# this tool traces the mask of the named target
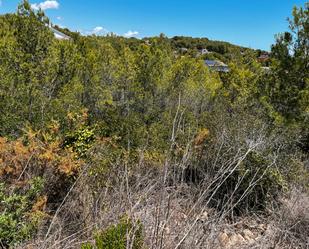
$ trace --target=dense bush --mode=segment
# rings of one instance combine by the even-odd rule
[[[5,247],[30,239],[38,227],[43,218],[47,218],[50,211],[56,208],[62,200],[71,184],[73,178],[79,170],[81,163],[77,158],[76,154],[69,150],[64,150],[61,145],[61,140],[55,134],[57,127],[51,126],[55,129],[47,133],[36,132],[29,130],[25,136],[17,140],[10,141],[4,138],[0,137],[0,178],[1,182],[0,195],[0,238],[1,244]]]
[[[134,225],[131,219],[125,217],[120,220],[118,224],[110,226],[103,231],[96,234],[95,239],[95,247],[89,243],[82,245],[82,249],[124,249],[128,248],[137,249],[143,249],[143,243],[142,226],[139,221]]]
[[[43,190],[43,180],[39,178],[33,178],[25,188],[23,189],[17,186],[10,189],[3,183],[0,184],[0,243],[2,247],[7,247],[16,245],[25,240],[30,239],[33,234],[35,233],[39,223],[45,217],[42,209],[44,206],[46,201],[45,197],[40,196]]]
[[[164,237],[166,223],[160,221],[160,214],[170,220],[170,197],[184,198],[187,202],[188,222],[196,225],[200,218],[189,216],[212,206],[222,217],[247,214],[257,210],[265,214],[269,206],[273,208],[280,204],[279,200],[293,184],[308,190],[308,91],[308,6],[294,9],[289,31],[279,36],[271,51],[270,69],[266,72],[255,57],[262,52],[225,43],[196,38],[182,37],[169,38],[163,35],[142,40],[119,37],[115,35],[101,36],[84,36],[66,30],[62,30],[73,39],[67,40],[56,40],[48,27],[50,22],[42,11],[33,10],[29,2],[25,0],[19,5],[17,13],[0,16],[0,145],[1,215],[0,237],[2,245],[6,247],[29,239],[38,224],[32,210],[39,210],[49,215],[46,219],[39,237],[45,233],[43,249],[59,245],[73,234],[81,234],[95,223],[98,214],[112,213],[118,204],[118,213],[135,212],[143,201],[160,206],[156,211],[156,222],[152,223],[156,245],[160,245],[159,232]],[[141,223],[135,224],[129,219],[123,219],[117,225],[102,229],[96,237],[97,248],[125,248],[127,242],[139,249],[142,245]],[[204,58],[219,59],[228,64],[230,69],[228,73],[214,71],[205,66]],[[211,55],[197,56],[197,49],[212,49]],[[35,181],[39,177],[44,182],[37,188]],[[147,196],[148,188],[153,191],[153,200]],[[189,236],[191,229],[186,227],[183,237]],[[57,229],[65,235],[55,235]],[[87,244],[85,248],[92,248],[96,245]]]

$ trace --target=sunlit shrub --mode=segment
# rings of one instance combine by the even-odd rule
[[[44,217],[44,205],[46,201],[45,197],[40,196],[43,189],[43,180],[40,178],[35,178],[27,184],[27,190],[20,189],[22,188],[7,189],[7,185],[3,183],[0,184],[0,244],[5,247],[9,247],[19,243],[31,237]]]
[[[141,249],[143,245],[142,225],[138,222],[134,225],[132,220],[126,217],[125,217],[120,220],[118,224],[109,227],[103,231],[96,234],[95,239],[95,247],[90,243],[84,244],[81,249],[126,249],[127,245],[131,245],[131,249]]]
[[[48,216],[45,210],[57,208],[57,203],[61,202],[72,182],[72,178],[77,174],[82,162],[76,159],[77,157],[75,153],[69,149],[63,149],[61,139],[53,130],[47,133],[38,132],[28,129],[26,135],[16,140],[11,141],[0,136],[0,178],[1,182],[0,195],[0,240],[2,244],[7,246],[21,242],[31,237],[42,219]]]

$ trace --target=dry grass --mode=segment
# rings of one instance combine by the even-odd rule
[[[102,167],[102,158],[105,159],[109,152],[101,148],[94,148],[89,156],[92,160],[75,181],[51,219],[43,225],[34,240],[21,248],[57,249],[80,248],[82,243],[93,240],[93,232],[100,230],[104,230],[112,224],[116,224],[124,215],[131,218],[134,224],[133,229],[137,227],[139,220],[143,227],[145,248],[155,249],[242,248],[308,248],[309,223],[308,218],[308,195],[294,190],[289,197],[283,200],[281,208],[270,208],[268,214],[246,213],[241,216],[235,214],[234,209],[241,201],[245,199],[260,182],[267,170],[271,170],[275,168],[277,158],[275,154],[270,157],[264,170],[259,170],[253,174],[246,188],[241,191],[238,199],[235,194],[239,189],[245,177],[238,177],[236,183],[232,189],[228,189],[228,193],[223,193],[224,201],[218,199],[218,193],[230,177],[240,169],[250,153],[255,152],[259,153],[269,149],[270,140],[275,140],[266,136],[262,126],[261,130],[246,134],[244,138],[235,137],[235,141],[226,141],[230,135],[223,132],[218,132],[212,150],[204,152],[202,147],[195,148],[190,142],[182,151],[182,156],[176,158],[168,154],[164,157],[165,161],[154,167],[145,162],[144,152],[140,151],[139,160],[129,162],[128,157],[120,157],[110,161],[108,167]],[[198,183],[187,182],[184,176],[185,171],[192,162],[193,154],[205,153],[204,157],[197,159],[206,161],[209,166]],[[174,128],[171,138],[171,152],[175,145],[177,129]],[[206,129],[202,139],[208,139],[208,133]],[[174,126],[179,128],[178,121],[175,117]],[[135,233],[128,233],[128,242],[134,239],[129,235]],[[213,205],[218,201],[218,206]],[[194,141],[194,137],[188,139]]]
[[[297,189],[293,189],[290,194],[289,197],[282,200],[282,206],[276,220],[278,222],[275,224],[276,228],[276,242],[277,248],[309,248],[309,195]]]
[[[208,207],[209,197],[200,188],[208,189],[206,185],[198,188],[193,185],[177,182],[167,184],[169,170],[163,169],[149,170],[145,169],[137,171],[129,172],[127,168],[115,166],[114,170],[117,171],[117,178],[112,172],[104,187],[98,192],[93,192],[91,178],[85,174],[78,179],[67,198],[54,217],[52,224],[46,224],[33,242],[28,244],[28,248],[54,249],[67,248],[79,248],[84,241],[92,241],[94,231],[103,229],[116,222],[125,214],[135,221],[141,221],[144,229],[144,239],[146,247],[151,249],[206,248],[308,248],[308,227],[309,222],[308,207],[308,196],[295,190],[291,194],[289,198],[284,200],[281,210],[269,215],[267,220],[264,216],[231,217],[231,212],[229,208],[219,212]],[[248,229],[253,234],[248,237],[245,236]],[[49,227],[49,234],[45,233]],[[130,179],[134,174],[134,180]],[[25,244],[21,248],[27,248]],[[113,181],[113,185],[108,184]]]

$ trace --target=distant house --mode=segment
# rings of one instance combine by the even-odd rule
[[[199,51],[201,55],[208,54],[212,53],[205,48],[204,49],[200,49]]]
[[[196,57],[198,57],[206,54],[210,54],[212,52],[208,51],[205,47],[204,49],[199,49],[196,55]]]
[[[50,29],[53,33],[55,38],[61,40],[70,40],[71,38],[71,37],[59,31],[52,27],[49,27]]]
[[[216,60],[205,60],[205,65],[207,66],[212,70],[219,72],[229,72],[230,70],[228,66],[224,63],[220,61]]]

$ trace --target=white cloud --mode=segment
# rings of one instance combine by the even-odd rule
[[[132,37],[136,37],[139,33],[138,31],[132,31],[130,30],[123,35],[123,36],[128,38]]]
[[[90,31],[86,32],[87,34],[91,35],[95,34],[93,35],[100,35],[107,34],[109,31],[103,27],[99,26],[98,26],[94,28]]]
[[[93,30],[93,33],[99,33],[103,31],[105,29],[103,27],[97,26],[99,27],[95,27]]]
[[[63,19],[61,16],[57,16],[56,19],[60,21],[64,20]]]
[[[59,3],[57,1],[53,0],[49,0],[39,3],[31,4],[32,9],[36,10],[43,9],[41,10],[54,9],[58,9],[59,7]]]

